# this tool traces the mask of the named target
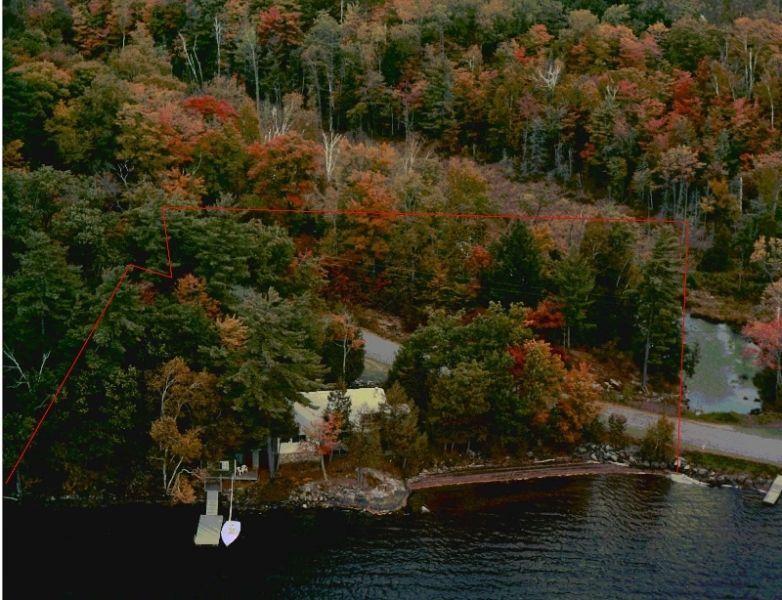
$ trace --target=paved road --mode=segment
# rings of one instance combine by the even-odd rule
[[[775,437],[725,425],[713,424],[690,420],[684,420],[682,424],[682,437],[684,446],[696,450],[701,450],[782,465],[782,436]],[[391,365],[399,348],[399,344],[384,338],[367,329],[362,329],[367,357],[387,366]],[[611,405],[605,404],[602,411],[606,417],[611,413],[623,414],[628,420],[628,427],[635,432],[644,430],[658,419],[660,415],[620,405]]]
[[[366,356],[384,365],[390,366],[393,364],[396,354],[401,346],[397,343],[382,337],[367,329],[362,328],[362,335],[365,342],[365,348]]]
[[[682,441],[685,448],[729,455],[736,457],[782,465],[782,437],[776,437],[733,427],[728,425],[713,424],[685,419],[682,422]],[[624,406],[605,404],[602,410],[605,417],[612,413],[623,414],[627,419],[628,428],[635,430],[644,430],[658,419],[659,415]]]

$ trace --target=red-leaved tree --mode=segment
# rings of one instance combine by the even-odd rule
[[[320,462],[324,480],[328,480],[325,464],[325,456],[332,454],[334,450],[338,447],[340,434],[342,430],[342,418],[337,412],[332,412],[327,414],[321,419],[312,423],[306,430],[307,439],[312,448],[316,450],[320,457]]]
[[[758,365],[775,371],[776,375],[775,382],[775,398],[779,391],[782,380],[782,320],[778,316],[769,322],[759,321],[751,321],[743,328],[743,334],[751,340],[757,346],[748,350],[755,358]]]

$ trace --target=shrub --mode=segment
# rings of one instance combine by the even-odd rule
[[[623,449],[627,444],[626,424],[627,420],[625,416],[618,414],[610,414],[608,421],[608,443],[613,447],[619,449]]]
[[[673,434],[674,428],[673,423],[663,415],[656,423],[648,428],[641,442],[639,453],[639,457],[648,463],[669,463],[674,459],[673,438]]]

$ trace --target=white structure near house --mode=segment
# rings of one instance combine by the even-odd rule
[[[319,460],[319,456],[308,442],[306,432],[315,423],[321,419],[328,404],[328,400],[331,391],[302,392],[301,394],[308,402],[310,406],[294,401],[293,408],[294,418],[298,427],[299,433],[296,438],[282,439],[277,439],[276,453],[278,457],[277,464],[281,465],[286,463]],[[385,392],[381,387],[346,389],[346,395],[351,402],[350,421],[354,424],[359,424],[362,415],[376,413],[386,401]]]

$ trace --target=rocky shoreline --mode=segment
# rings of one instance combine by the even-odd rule
[[[358,469],[355,477],[344,477],[307,482],[293,489],[286,499],[278,501],[262,501],[249,488],[237,489],[234,501],[237,508],[264,512],[276,508],[299,509],[322,508],[335,508],[357,510],[377,515],[393,513],[405,509],[410,494],[416,486],[415,482],[424,478],[452,476],[448,479],[475,478],[476,474],[492,470],[522,471],[539,468],[540,476],[553,477],[567,476],[558,473],[565,467],[574,467],[581,461],[614,465],[627,468],[628,475],[641,471],[652,474],[667,475],[676,471],[674,463],[649,463],[638,458],[638,447],[633,445],[619,450],[607,444],[589,444],[578,446],[570,457],[542,458],[535,460],[532,452],[527,455],[528,461],[521,463],[509,459],[496,463],[480,460],[477,456],[468,464],[457,465],[435,465],[404,481],[378,469],[364,468]],[[724,487],[751,490],[765,495],[774,477],[754,476],[748,473],[722,473],[690,462],[683,456],[680,472],[690,479],[711,487]],[[57,498],[52,497],[43,503],[50,505],[94,507],[133,503],[167,505],[169,500],[150,495],[142,498],[87,498],[72,496]],[[521,476],[507,481],[533,478]]]
[[[766,493],[772,482],[772,478],[757,477],[753,478],[749,473],[722,473],[690,463],[686,458],[682,457],[680,472],[695,480],[712,487],[730,487],[756,491],[762,494]],[[606,444],[587,444],[576,448],[575,455],[599,462],[624,463],[630,466],[651,469],[658,471],[675,471],[677,466],[673,463],[649,463],[640,459],[637,454],[638,446],[629,446],[625,449],[615,449]]]
[[[468,465],[435,467],[423,471],[405,482],[377,469],[361,469],[366,476],[360,483],[357,478],[307,482],[292,492],[289,501],[290,506],[300,508],[338,508],[358,510],[374,514],[387,514],[401,510],[406,507],[409,494],[416,490],[416,482],[426,478],[442,478],[448,482],[443,485],[458,485],[460,479],[469,484],[478,475],[500,470],[516,471],[516,476],[509,476],[507,481],[518,481],[540,477],[555,477],[570,476],[563,470],[585,464],[576,461],[586,461],[600,465],[611,465],[626,469],[627,474],[647,473],[667,476],[675,472],[675,464],[649,463],[637,457],[638,446],[629,446],[624,449],[616,449],[606,444],[586,444],[577,448],[572,457],[555,459],[550,458],[522,464],[512,464],[508,462],[497,464],[475,461]],[[754,477],[746,473],[721,473],[695,465],[682,458],[681,473],[693,481],[712,487],[725,487],[750,490],[765,494],[773,480],[765,477]],[[592,474],[587,467],[583,474]],[[538,469],[532,475],[529,469]]]
[[[360,510],[373,514],[387,514],[401,510],[406,506],[409,492],[405,482],[377,469],[363,468],[358,470],[356,478],[346,478],[308,482],[293,491],[290,497],[291,503],[302,508],[340,508]]]

